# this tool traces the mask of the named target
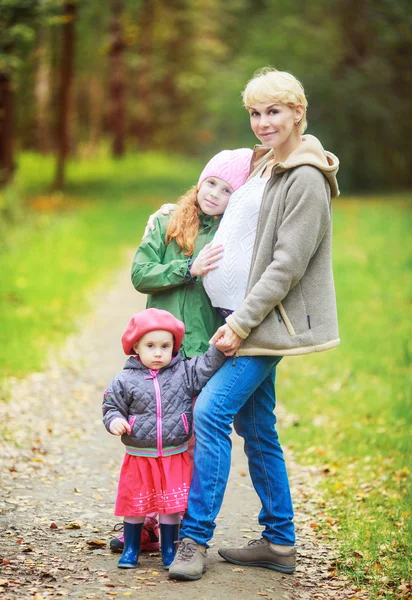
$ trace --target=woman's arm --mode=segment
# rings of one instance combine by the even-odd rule
[[[166,203],[161,206],[156,212],[150,215],[144,232],[144,238],[150,231],[154,230],[156,217],[163,215],[168,216],[170,212],[176,209],[177,205],[170,203]]]
[[[226,319],[227,324],[241,339],[246,339],[252,329],[258,326],[275,306],[285,298],[291,288],[297,284],[304,274],[311,258],[316,251],[330,223],[331,215],[328,185],[324,177],[317,169],[310,167],[305,167],[304,178],[297,168],[292,175],[287,193],[284,212],[273,254],[273,260],[247,295],[240,308]]]
[[[179,258],[163,263],[166,248],[165,239],[167,223],[168,219],[164,217],[156,217],[154,230],[150,231],[143,239],[135,255],[132,266],[131,276],[133,285],[139,292],[148,294],[159,292],[163,290],[193,282],[193,278],[188,271],[190,257],[186,257],[183,252]]]

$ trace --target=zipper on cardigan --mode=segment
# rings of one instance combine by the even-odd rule
[[[189,426],[187,416],[185,413],[182,413],[181,416],[183,423],[184,428],[187,435],[189,432]]]
[[[161,456],[163,455],[162,442],[162,414],[161,393],[159,383],[157,377],[159,372],[150,370],[150,375],[151,373],[155,390],[156,398],[156,403],[157,439],[157,445],[158,455]]]

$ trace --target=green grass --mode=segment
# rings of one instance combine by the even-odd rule
[[[165,201],[173,201],[195,181],[200,167],[190,160],[152,154],[129,156],[117,162],[105,157],[69,165],[67,193],[63,194],[48,194],[47,190],[52,177],[53,159],[32,154],[24,154],[21,159],[18,182],[3,194],[3,217],[1,221],[2,239],[0,253],[0,378],[12,374],[18,376],[42,368],[51,345],[62,341],[73,328],[76,316],[87,309],[87,289],[106,278],[110,284],[109,275],[125,258],[126,251],[138,246],[148,214]],[[15,208],[21,198],[25,199],[19,209]],[[10,196],[16,205],[12,209]]]
[[[283,360],[279,371],[278,395],[289,414],[283,427],[282,439],[294,452],[301,463],[318,465],[323,473],[322,496],[319,501],[318,522],[314,524],[320,537],[336,538],[341,548],[339,567],[356,581],[371,588],[371,597],[393,598],[400,581],[410,579],[408,568],[411,539],[411,492],[410,481],[411,457],[412,333],[410,308],[412,295],[411,195],[375,199],[350,198],[336,202],[334,214],[334,266],[340,324],[341,346],[331,352]]]

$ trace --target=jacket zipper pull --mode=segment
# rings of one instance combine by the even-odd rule
[[[310,315],[307,315],[307,318],[309,329],[311,329]]]

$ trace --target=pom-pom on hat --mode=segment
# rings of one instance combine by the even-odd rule
[[[198,188],[207,177],[217,177],[228,183],[235,191],[245,183],[250,173],[250,166],[253,150],[246,148],[241,148],[234,150],[224,150],[215,155],[206,165],[201,174],[198,183]]]
[[[151,331],[158,330],[163,330],[171,332],[174,337],[174,341],[173,354],[177,354],[181,346],[185,330],[183,322],[176,318],[170,313],[164,310],[151,308],[135,314],[131,317],[122,337],[122,343],[123,349],[126,355],[130,355],[135,353],[133,347],[140,338]]]

